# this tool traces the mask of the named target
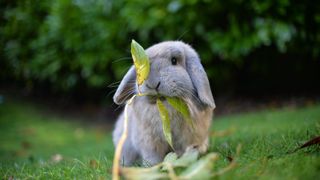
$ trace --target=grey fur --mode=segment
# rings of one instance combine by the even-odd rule
[[[164,103],[169,111],[172,132],[174,151],[181,155],[187,148],[195,147],[202,153],[206,152],[208,147],[208,135],[213,113],[215,106],[208,79],[198,56],[196,52],[188,45],[179,41],[167,41],[155,45],[147,49],[146,52],[150,59],[151,67],[150,73],[148,78],[140,87],[142,93],[147,93],[156,95],[158,93],[165,96],[178,97],[182,98],[186,101],[191,113],[192,119],[194,120],[195,128],[193,132],[189,125],[184,121],[182,116],[177,112],[165,101]],[[165,139],[163,134],[161,121],[154,97],[137,97],[132,104],[128,108],[128,137],[124,145],[121,157],[123,166],[131,166],[136,160],[141,160],[146,164],[153,165],[162,161],[164,157],[168,152],[172,151]],[[122,104],[132,96],[132,94],[137,92],[137,85],[134,81],[136,77],[134,68],[132,66],[120,84],[114,96],[114,102],[118,104]],[[122,113],[119,117],[113,133],[113,141],[116,146],[123,131],[124,114]],[[172,56],[176,58],[178,62],[177,65],[172,65],[171,60]],[[155,90],[158,85],[158,92]]]
[[[135,89],[136,73],[134,66],[132,66],[128,71],[123,79],[120,84],[116,92],[113,97],[114,102],[117,104],[122,104],[131,97],[133,92],[135,92]]]

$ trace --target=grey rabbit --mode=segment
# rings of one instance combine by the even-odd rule
[[[125,166],[130,166],[139,161],[144,163],[144,165],[154,165],[161,162],[169,151],[173,151],[165,139],[163,132],[161,119],[157,108],[155,95],[159,95],[182,98],[187,104],[192,118],[194,122],[194,130],[190,126],[183,118],[181,114],[174,109],[164,100],[163,102],[169,112],[171,124],[173,149],[179,156],[189,148],[194,148],[201,153],[206,152],[208,147],[209,129],[211,122],[215,105],[207,75],[196,52],[191,46],[180,41],[166,41],[149,47],[146,52],[150,60],[150,73],[148,77],[140,87],[141,93],[148,93],[152,96],[146,96],[136,97],[133,102],[128,108],[128,136],[124,144],[121,156],[121,164]],[[123,104],[137,92],[136,73],[133,65],[126,74],[120,84],[113,98],[114,102],[119,105]],[[122,113],[117,120],[113,134],[113,140],[116,147],[123,131],[124,113]]]

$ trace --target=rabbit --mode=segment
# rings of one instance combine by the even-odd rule
[[[140,161],[145,165],[155,165],[163,161],[165,155],[171,151],[175,152],[179,155],[183,154],[188,148],[194,148],[200,153],[205,153],[208,148],[209,129],[213,116],[213,112],[215,105],[208,78],[206,73],[195,50],[189,45],[181,41],[165,41],[150,47],[145,51],[150,60],[150,72],[147,78],[139,88],[141,93],[150,95],[146,96],[137,96],[127,109],[128,113],[128,136],[124,144],[121,154],[121,164],[124,166],[131,166]],[[172,108],[164,98],[162,100],[169,112],[173,146],[172,150],[164,136],[162,126],[162,121],[160,117],[156,102],[156,95],[182,98],[186,103],[189,109],[191,117],[194,123],[194,129],[187,124],[182,115]],[[138,92],[138,86],[136,82],[136,73],[133,65],[125,75],[113,97],[114,102],[119,105],[124,105],[128,99]],[[123,111],[118,118],[113,133],[113,142],[116,147],[123,132],[124,116]]]

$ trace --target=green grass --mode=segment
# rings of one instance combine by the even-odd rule
[[[211,151],[219,152],[222,155],[217,167],[221,167],[229,163],[226,157],[229,156],[234,157],[237,144],[242,144],[242,150],[238,157],[238,166],[231,171],[222,176],[221,179],[254,179],[258,178],[263,179],[316,179],[320,177],[320,146],[306,148],[293,153],[289,153],[305,142],[316,136],[320,136],[320,106],[318,106],[307,107],[299,109],[291,108],[287,108],[276,110],[269,110],[262,112],[231,116],[219,118],[213,126],[213,130],[227,129],[232,127],[236,130],[231,135],[224,137],[213,137],[212,142]]]
[[[28,104],[6,103],[0,105],[0,177],[7,179],[10,177],[26,179],[63,179],[68,178],[87,179],[110,178],[113,154],[113,146],[110,132],[101,128],[88,127],[88,125],[73,121],[69,121],[45,113],[38,107],[33,107]],[[53,158],[57,154],[62,156],[62,161]]]
[[[46,113],[42,108],[28,103],[6,102],[0,105],[0,177],[6,179],[11,177],[18,179],[110,179],[110,175],[114,148],[112,143],[111,134],[108,130],[91,126],[75,121],[68,121],[63,118]],[[302,108],[284,108],[215,118],[213,124],[213,131],[233,129],[231,134],[221,137],[212,136],[210,150],[220,153],[220,158],[216,163],[215,170],[221,169],[229,164],[227,157],[237,158],[237,166],[230,171],[217,178],[220,179],[315,179],[320,176],[320,147],[316,146],[302,149],[294,153],[288,153],[311,138],[320,135],[320,104]],[[243,145],[240,154],[236,156],[235,151],[238,144]],[[53,158],[57,154],[62,156],[61,162]]]

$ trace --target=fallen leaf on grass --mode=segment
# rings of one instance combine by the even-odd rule
[[[165,163],[172,163],[178,159],[178,157],[176,153],[172,152],[168,153],[165,157],[163,161]]]
[[[163,166],[162,170],[167,170],[169,169],[168,164],[174,168],[179,167],[186,167],[195,162],[196,162],[199,156],[199,152],[195,149],[189,149],[179,158],[178,158],[177,154],[172,152],[166,155],[166,156],[163,162]]]
[[[98,168],[98,162],[95,160],[90,160],[90,162],[89,163],[91,168],[96,169]]]
[[[150,179],[162,179],[181,180],[204,179],[202,180],[209,179],[219,176],[233,169],[236,165],[236,160],[240,153],[241,145],[238,145],[235,156],[231,163],[227,166],[223,168],[218,170],[217,172],[213,172],[213,167],[215,163],[219,156],[217,153],[210,153],[199,159],[199,154],[196,149],[188,149],[179,159],[177,154],[172,152],[167,154],[163,162],[156,165],[152,167],[147,168],[139,167],[129,167],[131,168],[124,167],[120,169],[120,173],[123,178],[131,180]],[[181,172],[177,174],[176,172]]]
[[[172,162],[172,165],[175,167],[185,167],[192,163],[193,163],[198,160],[199,154],[198,150],[194,149],[189,149],[191,150],[186,151],[180,158]]]
[[[61,162],[63,160],[63,156],[60,154],[56,154],[52,156],[51,159],[52,162],[57,163]]]
[[[31,148],[31,143],[27,141],[23,141],[22,140],[21,145],[23,149],[27,149]]]
[[[318,136],[308,141],[299,147],[292,151],[292,153],[297,151],[298,150],[303,149],[301,148],[309,147],[313,145],[318,145],[316,144],[320,145],[320,136]]]
[[[242,145],[240,144],[239,143],[236,150],[236,154],[234,158],[232,158],[232,160],[229,165],[224,168],[219,170],[219,171],[212,174],[212,177],[220,176],[220,175],[224,174],[229,171],[236,167],[237,163],[236,161],[240,154],[241,148],[242,150]]]
[[[159,171],[160,166],[152,166],[154,167],[146,168],[133,167],[129,168],[122,168],[120,169],[120,173],[125,179],[132,180],[145,180],[143,179],[154,180],[159,179],[168,178],[168,175],[165,173]]]
[[[307,147],[318,144],[320,144],[320,136],[319,136],[317,137],[316,137],[310,140],[304,144],[300,147],[299,148],[299,149]]]
[[[232,127],[226,130],[218,131],[213,131],[211,134],[211,136],[216,137],[222,137],[227,136],[235,132],[236,130],[236,128],[234,127]]]
[[[206,179],[210,179],[212,174],[212,170],[214,163],[218,158],[218,154],[216,153],[210,153],[198,161],[191,165],[184,171],[182,172],[180,177],[183,179],[200,179],[204,180]]]
[[[20,131],[22,135],[27,136],[32,136],[36,134],[36,129],[31,127],[28,127],[21,129],[21,131]]]
[[[231,162],[235,159],[231,156],[228,156],[226,157],[229,162]]]
[[[22,150],[13,151],[13,155],[19,157],[23,157],[27,156],[28,152],[27,154],[27,151],[22,149]]]

